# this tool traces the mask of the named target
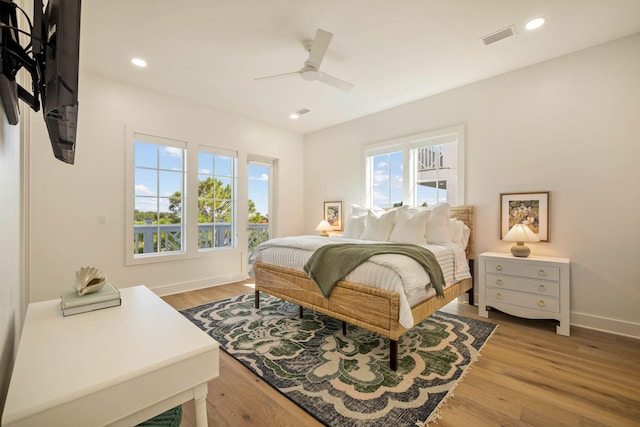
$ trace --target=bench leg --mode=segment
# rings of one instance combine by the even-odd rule
[[[254,304],[256,309],[259,309],[259,303],[260,305],[259,297],[260,293],[257,289],[255,292],[255,299]]]
[[[195,421],[197,427],[204,427],[208,426],[207,408],[207,404],[206,399],[208,389],[207,388],[207,382],[194,388],[195,415],[196,419]]]

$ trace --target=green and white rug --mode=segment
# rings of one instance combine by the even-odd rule
[[[389,370],[389,342],[387,338],[348,324],[346,337],[342,333],[341,321],[305,309],[304,319],[300,319],[298,306],[261,293],[260,309],[254,309],[254,294],[249,294],[183,310],[182,314],[220,343],[221,348],[322,423],[331,426],[421,426],[437,418],[437,408],[453,390],[497,326],[491,323],[438,312],[403,335],[399,342],[397,371]]]

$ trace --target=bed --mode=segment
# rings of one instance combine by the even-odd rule
[[[406,296],[396,289],[384,289],[359,282],[349,281],[350,275],[337,282],[328,298],[324,297],[319,288],[299,266],[292,265],[288,257],[286,262],[279,262],[277,257],[262,256],[260,251],[256,252],[256,259],[253,266],[253,272],[255,279],[255,306],[259,309],[260,291],[299,305],[301,316],[303,308],[307,308],[342,321],[345,332],[345,322],[387,336],[390,341],[390,368],[397,370],[398,350],[398,342],[403,333],[430,316],[434,312],[466,292],[469,294],[469,302],[473,304],[473,280],[472,276],[474,255],[474,206],[447,207],[447,216],[466,225],[467,231],[465,240],[466,245],[462,251],[462,256],[468,267],[466,278],[449,280],[445,288],[443,298],[435,297],[435,291],[431,291],[418,302],[414,300],[410,302],[409,315],[413,321],[407,321]],[[332,238],[323,237],[328,243]]]

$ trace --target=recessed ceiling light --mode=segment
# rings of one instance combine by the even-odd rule
[[[525,25],[525,29],[528,30],[533,30],[538,28],[544,24],[545,20],[544,18],[540,17],[534,19],[530,21]]]
[[[145,60],[138,58],[132,58],[131,61],[133,64],[139,67],[145,67],[147,66],[147,62]]]
[[[291,113],[289,117],[292,119],[297,119],[299,118],[299,114],[295,113]]]

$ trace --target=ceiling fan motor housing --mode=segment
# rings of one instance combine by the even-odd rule
[[[300,74],[303,79],[309,81],[317,80],[319,76],[319,72],[317,68],[310,65],[306,65],[300,70]]]

